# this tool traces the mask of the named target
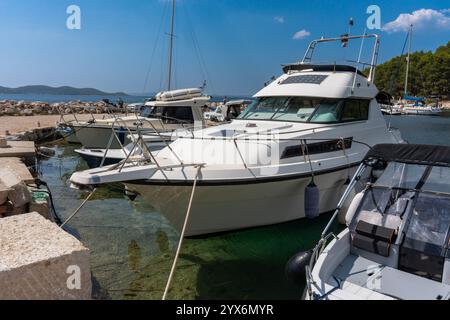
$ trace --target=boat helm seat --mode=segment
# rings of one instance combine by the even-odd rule
[[[396,236],[396,230],[394,229],[384,227],[365,222],[364,220],[360,220],[358,223],[353,236],[353,246],[360,249],[380,255],[384,257],[390,257],[391,247],[394,242],[395,244]]]

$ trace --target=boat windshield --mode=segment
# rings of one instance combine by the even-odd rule
[[[407,164],[395,162],[390,162],[381,176],[376,182],[375,186],[392,188],[413,190],[417,189],[424,192],[439,193],[444,193],[450,195],[450,168],[446,167],[439,167],[437,166],[431,167],[424,165]]]
[[[313,123],[332,123],[367,120],[369,111],[370,100],[345,99],[311,98],[307,97],[261,97],[255,101],[240,115],[238,119],[247,120],[264,120],[279,121]]]
[[[408,238],[435,246],[438,253],[441,248],[448,245],[450,230],[450,167],[430,166],[390,162],[381,177],[368,189],[357,214],[351,225],[350,229],[355,230],[358,221],[362,220],[377,225],[395,229],[399,228],[408,212],[409,207],[412,211],[409,225],[406,233]]]

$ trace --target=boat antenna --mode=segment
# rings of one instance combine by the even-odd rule
[[[348,35],[350,36],[351,34],[351,30],[354,25],[354,21],[352,17],[350,17],[349,24],[349,30]]]
[[[175,0],[172,0],[172,6],[171,25],[171,31],[169,35],[170,36],[170,40],[169,59],[168,88],[169,92],[171,90],[172,74],[173,57],[174,37],[174,27],[175,7]]]
[[[361,62],[362,54],[364,46],[366,33],[367,33],[367,29],[365,28],[363,33],[364,37],[362,37],[359,53],[357,63],[355,67],[355,72],[353,82],[352,91],[352,95],[354,92],[356,84],[357,76]]]
[[[354,21],[352,17],[349,20],[349,26],[348,33],[346,34],[341,35],[342,40],[342,46],[343,48],[347,48],[349,44],[349,37],[351,36],[351,32],[352,28],[354,25]]]
[[[410,60],[411,53],[412,39],[412,33],[413,25],[411,24],[409,29],[408,36],[409,40],[408,47],[407,63],[406,72],[405,87],[404,98],[407,96],[408,96],[408,84],[409,78]]]

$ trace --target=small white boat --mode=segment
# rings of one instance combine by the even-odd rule
[[[303,253],[292,259],[287,268],[291,275],[299,275],[305,266],[307,283],[305,294],[305,299],[320,300],[389,300],[393,299],[410,300],[450,300],[450,147],[423,145],[408,145],[377,145],[368,153],[340,202],[337,210],[324,232],[318,244],[310,254]],[[333,223],[340,214],[345,221],[346,229],[336,236],[330,231]],[[363,190],[351,199],[354,186],[363,185]]]
[[[210,112],[205,112],[204,114],[205,120],[212,121],[221,122],[230,121],[239,117],[239,115],[253,102],[249,100],[235,100],[227,102],[223,105],[218,106],[214,111]]]
[[[376,65],[372,63],[370,76],[366,77],[356,67],[345,65],[319,65],[310,63],[314,49],[318,43],[344,40],[341,38],[313,40],[304,61],[284,66],[284,74],[255,95],[256,101],[241,115],[230,123],[195,131],[189,137],[180,137],[166,148],[162,149],[153,161],[137,166],[133,163],[126,164],[119,170],[109,167],[74,173],[71,179],[72,184],[79,187],[121,182],[125,184],[128,191],[140,195],[181,230],[192,190],[196,184],[196,191],[186,235],[192,236],[274,224],[313,216],[333,210],[336,206],[346,181],[354,172],[366,154],[367,147],[382,143],[399,143],[403,141],[397,131],[388,129],[376,98],[378,91],[373,82]],[[355,39],[372,38],[375,42],[372,61],[376,61],[380,39],[375,35],[349,37]],[[315,194],[317,202],[310,204],[311,198],[306,195],[310,192]]]
[[[381,110],[384,115],[402,115],[402,110],[399,106],[395,105],[381,105]]]
[[[178,130],[171,132],[165,132],[150,134],[145,134],[141,135],[135,134],[129,137],[132,142],[120,149],[88,149],[84,148],[75,150],[75,152],[83,158],[90,168],[95,168],[115,164],[127,159],[134,158],[143,157],[145,153],[152,152],[153,155],[157,155],[158,151],[164,148],[181,136],[185,137],[192,135],[191,130]]]
[[[407,115],[439,115],[442,113],[442,109],[439,107],[435,107],[423,105],[406,105],[402,110],[403,113]]]

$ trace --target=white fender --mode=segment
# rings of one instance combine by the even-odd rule
[[[361,193],[356,194],[346,212],[345,217],[345,223],[348,227],[349,226],[355,215],[364,197],[364,192],[359,192]]]

